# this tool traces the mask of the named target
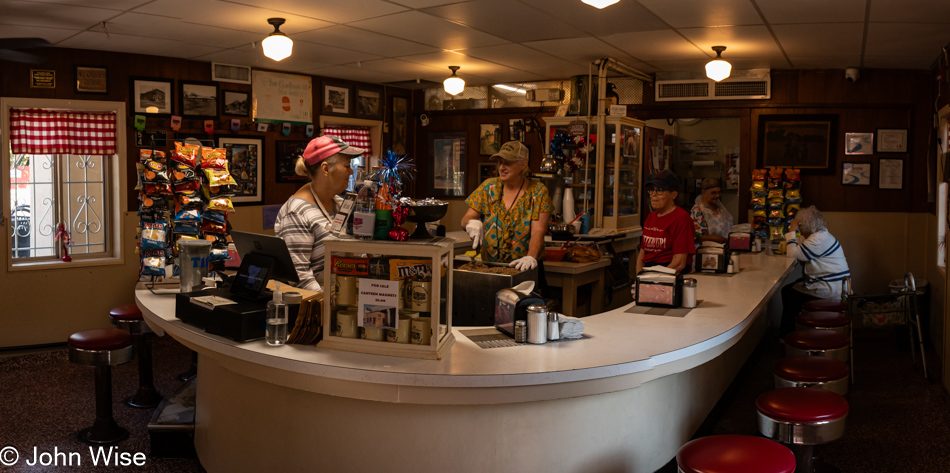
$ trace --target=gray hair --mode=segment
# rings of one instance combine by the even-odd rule
[[[799,228],[803,233],[812,234],[822,231],[827,231],[826,224],[820,211],[813,205],[808,207],[800,209],[794,218],[799,222]]]
[[[319,169],[321,164],[325,162],[331,167],[337,164],[341,161],[350,161],[350,156],[341,153],[337,153],[322,161],[313,165],[308,166],[302,156],[298,158],[295,164],[295,174],[306,177],[310,177],[311,179],[315,176]]]

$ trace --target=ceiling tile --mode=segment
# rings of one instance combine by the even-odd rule
[[[108,21],[105,29],[110,34],[115,34],[170,39],[195,44],[228,48],[249,44],[264,38],[261,34],[187,22],[180,19],[140,13],[123,13]],[[101,27],[93,30],[102,32]],[[149,28],[143,28],[142,25],[149,25]]]
[[[821,24],[783,25],[774,25],[773,30],[784,50],[790,56],[860,56],[864,33],[864,25],[860,23],[825,23]]]
[[[156,0],[133,10],[138,12],[184,19],[186,21],[232,29],[257,33],[263,35],[273,31],[273,27],[267,23],[267,19],[273,17],[281,17],[286,19],[286,23],[280,27],[281,31],[292,37],[295,33],[330,26],[329,22],[288,13],[269,8],[263,8],[224,2],[216,0]]]
[[[6,0],[2,3],[3,13],[0,17],[0,24],[5,25],[35,26],[39,27],[64,28],[78,30],[84,30],[102,21],[108,20],[122,12],[114,10],[72,5],[56,5],[54,9],[48,4],[25,1],[14,1]]]
[[[371,31],[357,29],[349,26],[339,25],[301,33],[293,37],[304,41],[360,51],[386,57],[428,53],[438,51],[439,48],[434,47],[379,34]]]
[[[380,83],[391,82],[396,80],[392,75],[375,71],[368,70],[364,68],[360,68],[347,66],[334,66],[318,68],[300,71],[306,73],[331,78],[343,79],[361,82],[374,83]]]
[[[708,56],[695,45],[673,30],[658,30],[654,31],[623,33],[600,37],[601,40],[610,44],[630,55],[642,61],[649,62],[657,60],[704,59]]]
[[[392,3],[403,5],[411,8],[415,8],[419,9],[448,4],[459,3],[459,0],[392,0]]]
[[[426,9],[425,12],[448,19],[486,33],[514,42],[518,42],[586,36],[587,34],[567,23],[550,16],[546,12],[527,5],[509,0],[483,0],[476,2],[467,2]]]
[[[640,3],[658,17],[674,28],[713,26],[755,25],[764,23],[749,0],[705,0],[700,8],[695,7],[692,2],[681,0],[639,0]]]
[[[399,80],[406,80],[423,79],[436,80],[441,83],[444,78],[448,76],[450,72],[447,68],[433,67],[392,58],[362,62],[360,67],[370,70],[391,74]],[[351,67],[356,67],[355,62],[347,65]]]
[[[855,55],[839,56],[790,56],[790,60],[796,69],[844,69],[850,67],[858,67],[861,59],[860,54],[853,54]]]
[[[315,44],[303,41],[297,41],[294,43],[293,54],[295,56],[299,55],[304,59],[327,64],[335,64],[339,65],[359,61],[373,60],[383,58],[381,56],[330,46]]]
[[[572,67],[577,65],[563,60],[558,57],[517,44],[506,44],[500,45],[469,49],[463,51],[465,55],[523,70],[534,70],[540,68]]]
[[[263,3],[270,9],[294,14],[299,16],[319,19],[337,23],[344,23],[396,13],[407,10],[407,8],[389,2],[378,0],[351,0],[330,2],[324,1],[316,1],[304,2],[297,0],[268,0],[264,3],[257,0],[228,0],[232,3],[254,6]]]
[[[445,49],[463,49],[507,43],[503,39],[456,24],[444,19],[416,11],[412,11],[379,18],[351,23],[350,26]]]
[[[833,1],[821,0],[756,0],[756,3],[762,11],[767,22],[772,25],[783,24],[864,22],[867,0],[837,0]],[[875,0],[870,3],[876,3],[882,0]]]
[[[39,37],[45,39],[55,45],[59,42],[78,33],[78,31],[70,29],[49,28],[30,26],[3,25],[0,29],[0,38]],[[1,19],[0,24],[3,24]]]
[[[539,10],[547,12],[564,22],[576,28],[594,35],[609,35],[623,32],[665,29],[669,27],[666,23],[636,1],[623,1],[603,9],[596,8],[575,0],[553,2],[549,0],[521,0],[525,3],[533,6]]]
[[[930,0],[874,0],[871,4],[871,9],[869,18],[870,22],[910,22],[950,24],[950,2]]]
[[[188,58],[194,58],[222,49],[217,47],[186,44],[172,39],[152,38],[114,34],[107,38],[105,34],[98,32],[83,32],[60,43],[56,46],[79,49],[101,50],[161,56]]]
[[[612,57],[623,62],[631,62],[635,60],[622,51],[596,38],[588,38],[548,40],[524,43],[525,46],[538,50],[582,66],[604,57]]]
[[[936,58],[947,43],[948,33],[947,25],[911,23],[871,23],[868,27],[866,56],[928,56]]]
[[[152,0],[82,0],[82,6],[89,7],[102,8],[123,11],[148,3]],[[63,0],[29,0],[38,3],[47,3],[61,5],[63,4]]]
[[[463,77],[467,75],[474,76],[512,70],[512,68],[495,63],[486,61],[457,52],[447,51],[441,51],[436,53],[399,57],[398,59],[405,61],[428,66],[437,69],[444,69],[446,77],[452,73],[447,66],[454,65],[460,66],[458,74]]]
[[[764,69],[788,69],[789,67],[787,62],[782,55],[772,57],[740,58],[729,60],[735,70]],[[684,60],[682,61],[655,61],[650,63],[658,68],[655,72],[688,72],[705,75],[705,65],[709,60]]]
[[[270,69],[291,72],[330,66],[331,65],[305,59],[300,56],[295,54],[280,61],[275,61],[264,56],[260,50],[249,46],[241,46],[243,47],[209,53],[197,58],[203,61],[216,62],[239,65],[243,65],[261,69]]]
[[[924,56],[874,56],[866,55],[864,59],[864,68],[871,68],[902,69],[922,69],[929,70],[933,65],[937,57],[932,55]]]
[[[721,45],[726,46],[727,50],[723,54],[723,58],[727,59],[731,58],[765,56],[781,56],[781,52],[768,30],[765,26],[740,26],[734,27],[686,28],[679,30],[686,38],[694,43],[703,51],[708,53],[710,58],[715,57],[716,53],[712,50],[712,46]]]

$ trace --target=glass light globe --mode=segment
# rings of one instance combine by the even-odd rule
[[[453,75],[445,79],[443,83],[444,85],[444,90],[449,94],[454,96],[460,93],[464,90],[465,81],[459,77],[455,76],[453,72]]]
[[[262,41],[262,45],[265,56],[274,60],[279,61],[288,57],[292,54],[293,42],[290,38],[280,33],[276,33],[270,35]]]
[[[732,67],[730,63],[721,59],[715,59],[706,64],[705,68],[707,77],[717,82],[725,79],[730,76]]]
[[[581,0],[586,4],[596,7],[596,8],[601,9],[619,2],[619,0]]]

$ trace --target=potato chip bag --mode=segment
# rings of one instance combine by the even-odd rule
[[[177,162],[193,169],[197,166],[199,156],[201,156],[201,147],[196,145],[186,144],[179,142],[175,142],[176,150],[172,155],[172,159]]]

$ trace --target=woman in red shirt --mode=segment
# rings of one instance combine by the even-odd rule
[[[675,200],[678,195],[679,179],[669,169],[658,173],[649,175],[644,187],[650,198],[651,206],[654,210],[646,218],[642,226],[643,230],[640,249],[637,259],[637,273],[650,266],[664,266],[674,269],[677,273],[688,272],[691,255],[695,254],[692,219],[687,211],[675,205]]]

